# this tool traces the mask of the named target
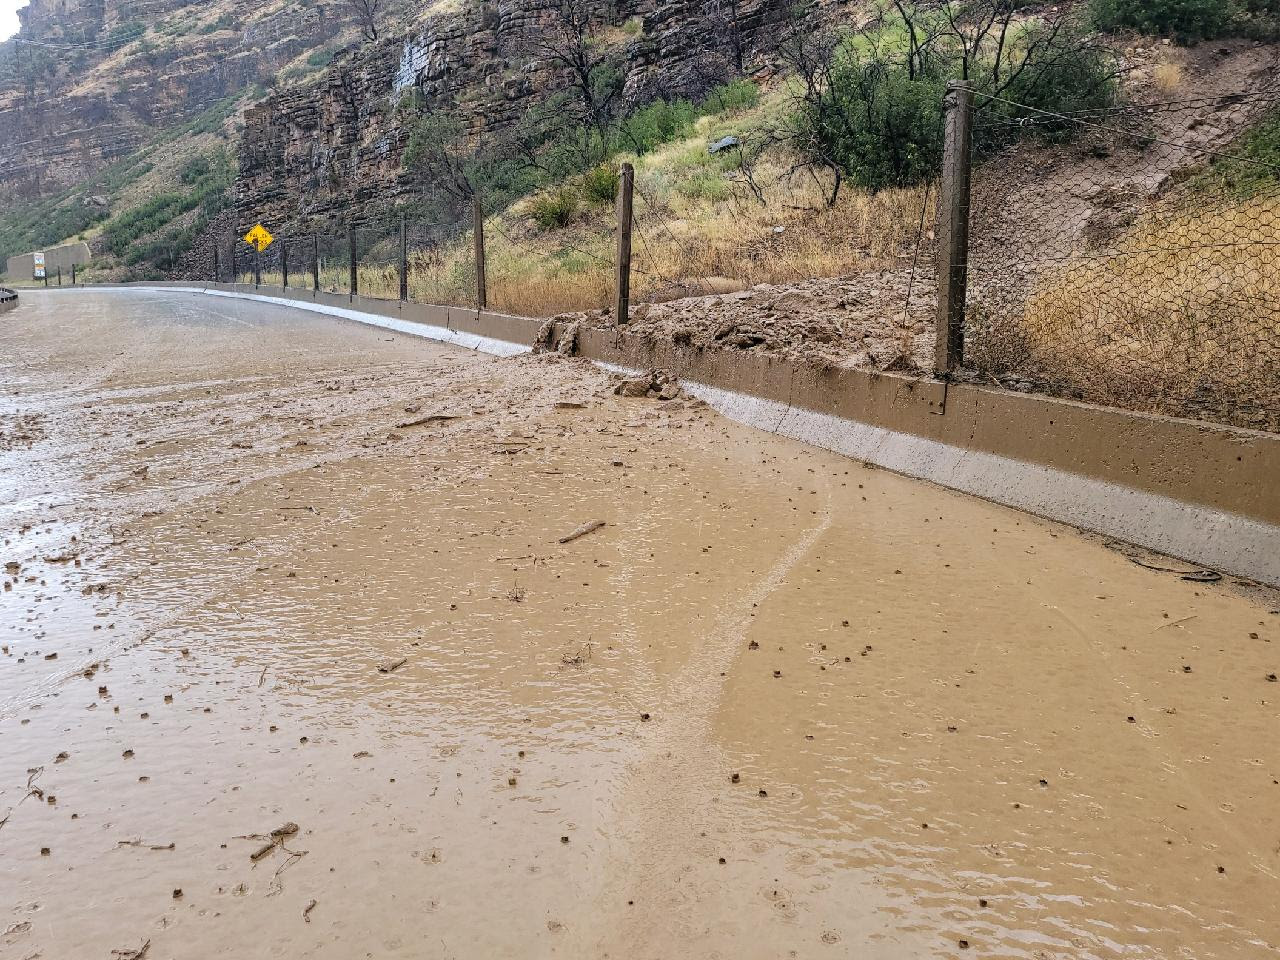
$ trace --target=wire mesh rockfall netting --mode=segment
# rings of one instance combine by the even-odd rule
[[[1272,431],[1280,430],[1280,169],[1251,148],[1243,131],[1275,124],[1275,96],[1247,96],[1129,105],[1082,114],[1060,115],[1002,101],[1000,110],[976,111],[964,365],[972,378],[1081,400]],[[1020,147],[1009,146],[1013,129],[1022,134]],[[1039,136],[1027,143],[1028,126]]]

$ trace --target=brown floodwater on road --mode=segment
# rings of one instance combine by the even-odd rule
[[[167,292],[31,294],[0,326],[0,958],[663,958],[1272,958],[1280,947],[1280,630],[1275,594],[1145,568],[1076,531],[727,422],[695,401],[616,398],[611,377],[582,361],[528,356],[503,361],[285,307]],[[564,544],[559,540],[594,519],[606,525]]]

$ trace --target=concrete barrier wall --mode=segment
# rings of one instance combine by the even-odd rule
[[[6,287],[0,287],[0,313],[16,307],[18,303],[18,295],[16,291]]]
[[[663,368],[680,376],[687,388],[733,419],[852,456],[856,459],[1264,583],[1280,585],[1280,436],[1193,421],[1129,412],[1040,396],[858,369],[816,367],[758,353],[696,350],[616,331],[583,329],[577,339],[579,356],[625,369]],[[235,284],[216,284],[207,288],[232,295],[267,296],[322,310],[358,311],[364,322],[385,322],[400,330],[424,329],[424,335],[490,352],[509,353],[532,346],[545,321],[472,309]],[[551,326],[555,341],[565,332],[562,326]]]
[[[44,250],[46,273],[53,277],[60,266],[64,274],[69,275],[72,264],[82,266],[90,262],[90,251],[87,243],[77,242]],[[6,276],[15,281],[21,279],[25,280],[33,278],[34,262],[34,253],[26,253],[7,258],[6,265]]]

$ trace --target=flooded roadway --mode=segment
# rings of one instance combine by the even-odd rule
[[[1076,531],[729,423],[695,402],[616,398],[610,376],[580,361],[538,357],[498,360],[292,309],[173,293],[31,295],[0,322],[0,511],[5,569],[0,616],[0,958],[540,958],[1274,957],[1280,943],[1280,624],[1273,595],[1144,568]],[[566,544],[557,541],[593,519],[607,525]]]

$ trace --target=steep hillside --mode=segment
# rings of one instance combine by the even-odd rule
[[[98,263],[112,267],[115,275],[156,276],[171,270],[183,248],[231,201],[235,150],[243,108],[272,90],[316,76],[358,33],[344,10],[307,0],[220,0],[200,4],[182,0],[34,0],[20,12],[23,27],[17,37],[0,44],[0,257],[74,238],[91,240]]]
[[[443,112],[456,116],[469,134],[501,135],[561,92],[572,98],[575,87],[601,83],[618,94],[608,106],[621,115],[655,99],[705,95],[715,84],[769,67],[763,51],[794,6],[789,0],[628,0],[590,4],[573,0],[481,0],[440,7],[422,18],[421,28],[355,52],[334,65],[320,83],[277,92],[247,112],[239,159],[238,205],[245,217],[293,224],[360,207],[367,216],[431,187],[404,169],[402,158],[414,125],[426,113]],[[581,49],[575,47],[574,28],[587,32]],[[583,26],[570,21],[579,13],[590,21]]]
[[[20,202],[38,200],[81,182],[150,140],[160,131],[191,120],[224,99],[242,97],[256,85],[271,85],[299,59],[338,37],[344,22],[308,0],[218,0],[212,3],[193,3],[188,0],[34,0],[20,12],[23,26],[17,38],[0,44],[0,200]]]

